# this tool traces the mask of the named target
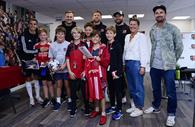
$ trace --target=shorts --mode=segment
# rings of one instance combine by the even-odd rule
[[[64,72],[66,73],[55,73],[54,75],[54,79],[57,80],[68,80],[68,72]]]
[[[37,75],[35,76],[39,75],[39,70],[35,69],[27,69],[25,63],[23,61],[22,63],[23,75],[26,77],[31,77],[33,75]]]
[[[41,80],[45,80],[52,81],[53,79],[50,73],[50,71],[48,67],[43,67],[45,68],[40,68],[39,73],[40,78]]]

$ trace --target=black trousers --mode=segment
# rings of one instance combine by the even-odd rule
[[[77,80],[70,80],[71,97],[71,101],[72,99],[71,104],[71,111],[75,112],[76,108],[76,104],[77,94],[78,88],[81,88],[82,91],[83,101],[84,99],[85,109],[87,109],[88,111],[89,107],[89,103],[87,99],[86,92],[86,86],[85,81],[84,81],[80,79],[75,79]]]
[[[112,76],[111,72],[106,73],[108,74],[108,87],[109,91],[110,103],[113,108],[115,105],[115,99],[117,102],[116,109],[117,111],[121,111],[122,109],[122,78],[120,77],[117,79],[113,79]]]
[[[121,82],[122,82],[121,86],[122,84],[122,98],[126,96],[127,83],[126,82],[124,73],[122,73]]]

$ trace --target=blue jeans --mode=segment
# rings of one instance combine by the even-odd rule
[[[177,98],[176,94],[175,79],[175,70],[168,70],[166,71],[153,68],[151,68],[150,73],[152,83],[153,91],[153,95],[154,99],[152,103],[153,107],[157,109],[159,109],[160,108],[162,92],[161,91],[161,80],[163,77],[166,85],[166,89],[168,98],[167,113],[170,115],[175,115],[177,106]]]
[[[128,85],[129,92],[132,97],[136,107],[139,108],[143,108],[144,106],[144,91],[143,76],[139,74],[140,68],[140,61],[132,60],[126,60],[125,63],[125,68],[126,74]]]

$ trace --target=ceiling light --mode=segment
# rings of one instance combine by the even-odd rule
[[[84,20],[84,18],[80,16],[76,16],[75,15],[74,20]]]
[[[128,14],[128,17],[131,18],[135,15],[138,17],[136,18],[143,18],[144,16],[144,14]]]
[[[111,19],[112,17],[112,15],[102,15],[102,19]]]
[[[175,20],[184,20],[190,18],[190,16],[176,16],[171,19]]]

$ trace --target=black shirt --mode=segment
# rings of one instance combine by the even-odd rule
[[[34,56],[37,52],[38,51],[34,49],[34,45],[39,41],[38,36],[38,32],[34,33],[36,34],[31,34],[27,28],[20,37],[19,37],[17,45],[17,52],[21,60],[31,60],[35,57]]]
[[[73,40],[73,38],[71,32],[74,27],[76,27],[76,22],[73,22],[71,26],[67,26],[65,23],[65,22],[64,20],[60,26],[64,27],[66,30],[65,40],[69,42],[72,40]],[[56,41],[56,38],[55,39]]]
[[[117,40],[115,41],[111,44],[108,44],[109,48],[110,58],[110,70],[108,70],[112,73],[113,71],[117,71],[116,74],[117,76],[121,76],[122,74],[123,69],[122,56],[122,49],[120,44]]]
[[[121,45],[122,51],[123,53],[125,41],[125,36],[128,34],[130,34],[130,30],[128,25],[124,23],[123,25],[115,25],[116,29],[116,34],[115,39],[118,40],[118,41]]]
[[[94,25],[94,29],[100,32],[101,34],[101,42],[105,44],[107,44],[107,39],[105,34],[106,32],[106,25],[104,25],[101,21],[100,24],[96,25]],[[92,23],[93,23],[93,22],[92,21]]]

